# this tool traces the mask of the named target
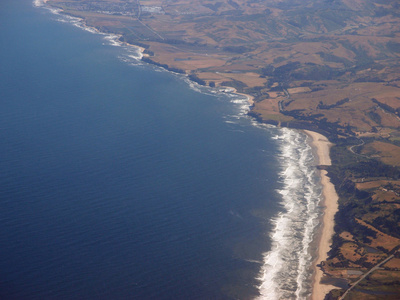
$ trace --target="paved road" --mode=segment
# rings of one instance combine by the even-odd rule
[[[361,146],[365,144],[364,140],[360,139],[361,143],[360,144],[351,146],[349,149],[352,153],[358,155],[366,157],[368,156],[362,155],[357,153],[353,150],[355,146],[356,147]]]
[[[340,300],[344,300],[348,293],[358,284],[370,274],[374,271],[381,267],[381,266],[394,257],[394,254],[392,254],[384,260],[376,265],[363,275],[347,290],[346,291],[339,299]]]

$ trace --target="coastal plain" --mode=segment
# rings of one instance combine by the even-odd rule
[[[142,47],[145,61],[188,76],[193,81],[222,91],[229,87],[252,97],[254,101],[250,115],[265,123],[318,132],[329,138],[333,145],[330,152],[333,165],[321,164],[320,169],[327,174],[335,187],[339,198],[331,249],[325,261],[318,263],[324,273],[322,282],[337,286],[325,297],[338,300],[347,288],[380,262],[393,255],[391,259],[351,289],[345,299],[398,299],[400,294],[400,254],[400,133],[400,6],[397,0],[285,0],[254,1],[246,0],[131,0],[110,0],[100,1],[78,0],[48,0],[47,4],[60,9],[65,13],[83,19],[86,25],[107,33],[118,34],[121,42]]]

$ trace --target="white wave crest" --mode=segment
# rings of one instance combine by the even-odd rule
[[[232,99],[230,102],[235,104],[238,105],[239,110],[238,112],[238,116],[241,117],[247,115],[250,110],[250,104],[247,98],[234,98],[236,99]],[[238,97],[237,95],[234,96]]]
[[[264,254],[264,263],[260,277],[261,284],[259,287],[260,295],[259,299],[307,299],[311,289],[311,269],[313,258],[309,248],[314,236],[320,212],[318,205],[320,198],[320,190],[318,179],[315,175],[314,159],[312,155],[311,147],[306,142],[306,137],[298,132],[288,129],[282,129],[280,134],[272,137],[280,142],[280,151],[279,160],[282,166],[280,174],[280,180],[283,186],[278,192],[281,196],[282,212],[272,220],[273,230],[270,236],[272,243],[271,251]]]
[[[190,89],[194,90],[195,91],[200,93],[202,92],[200,88],[199,84],[196,83],[192,81],[188,78],[186,78],[184,79],[187,84],[189,85]]]
[[[125,50],[129,53],[129,57],[137,60],[141,60],[143,56],[142,52],[140,47],[133,45],[126,44],[120,41],[120,35],[100,32],[100,31],[93,27],[87,26],[82,18],[75,17],[64,14],[61,14],[62,10],[58,8],[54,8],[46,5],[47,0],[34,0],[33,5],[37,7],[42,7],[48,10],[53,14],[57,15],[57,21],[64,23],[69,23],[74,26],[94,34],[103,35],[107,45],[119,47],[125,47]]]
[[[43,6],[44,5],[46,1],[44,0],[34,0],[33,3],[34,6],[39,7]]]

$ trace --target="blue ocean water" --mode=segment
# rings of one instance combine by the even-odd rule
[[[198,92],[179,76],[143,64],[127,62],[127,48],[114,46],[102,35],[91,33],[56,19],[68,20],[45,9],[33,7],[31,0],[3,0],[0,4],[0,223],[0,299],[248,299],[258,296],[262,281],[280,281],[279,270],[268,275],[265,269],[271,249],[285,252],[272,234],[281,226],[275,221],[289,211],[281,195],[288,183],[284,179],[288,167],[282,163],[288,140],[296,141],[291,150],[304,144],[299,153],[310,155],[305,135],[255,125],[251,119],[243,116],[243,101],[231,95],[213,95],[210,91]],[[300,276],[288,270],[294,284],[286,289],[293,295],[300,293]],[[297,176],[309,177],[312,172],[304,166],[306,175]],[[306,208],[309,199],[297,201]],[[308,157],[308,167],[312,165],[312,158]]]

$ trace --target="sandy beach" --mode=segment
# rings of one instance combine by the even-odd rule
[[[254,104],[254,97],[250,95],[241,93],[238,93],[235,89],[235,93],[246,97],[249,104],[249,106],[255,105]]]
[[[254,97],[250,95],[238,92],[237,93],[237,89],[233,87],[223,87],[228,90],[229,90],[229,92],[240,95],[246,97],[249,104],[249,106],[255,105],[254,104]]]
[[[314,264],[315,274],[314,278],[312,295],[311,300],[322,300],[329,291],[336,288],[332,285],[321,284],[320,282],[323,276],[322,270],[318,267],[316,265],[327,259],[327,254],[331,246],[331,239],[334,232],[334,216],[338,209],[338,197],[333,184],[331,183],[326,171],[322,169],[321,174],[321,183],[323,187],[322,195],[323,195],[324,214],[322,220],[322,226],[320,230],[319,237],[317,258]],[[305,131],[312,139],[312,144],[316,151],[319,165],[331,165],[331,160],[329,154],[331,144],[326,137],[318,133],[306,130]]]

